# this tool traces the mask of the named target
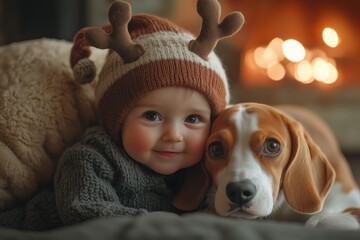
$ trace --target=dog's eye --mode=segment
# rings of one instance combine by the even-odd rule
[[[225,155],[225,151],[223,146],[221,142],[217,141],[210,143],[208,147],[208,152],[210,157],[214,159],[218,159],[223,157]]]
[[[269,138],[271,139],[267,139],[263,147],[262,154],[266,156],[273,157],[278,156],[280,153],[282,149],[282,148],[279,142],[275,139]]]

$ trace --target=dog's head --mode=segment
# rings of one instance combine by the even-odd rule
[[[217,214],[224,216],[235,216],[247,218],[254,218],[267,216],[273,212],[275,205],[282,201],[282,192],[290,208],[298,212],[305,213],[313,213],[321,210],[324,201],[333,183],[335,176],[335,172],[323,153],[300,124],[286,116],[270,106],[256,103],[245,103],[232,106],[220,113],[214,122],[206,145],[204,162],[194,167],[189,174],[182,188],[174,200],[175,207],[185,210],[191,210],[197,207],[205,197],[206,192],[211,181],[214,188],[214,207]]]

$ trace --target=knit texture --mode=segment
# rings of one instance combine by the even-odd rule
[[[56,205],[55,196],[53,189],[49,188],[48,189],[44,189],[27,202],[25,206],[19,206],[10,210],[0,213],[0,226],[15,229],[36,231],[45,230],[56,228],[63,226],[63,224],[58,213],[56,209]]]
[[[120,56],[118,51],[111,50],[100,73],[95,92],[99,115],[107,131],[115,141],[119,141],[119,136],[125,117],[136,102],[153,90],[166,87],[185,87],[199,92],[208,100],[213,118],[226,106],[230,98],[226,74],[221,62],[214,52],[211,52],[206,61],[189,49],[189,41],[196,39],[193,35],[182,28],[167,20],[153,15],[142,14],[133,16],[127,26],[129,36],[136,46],[142,46],[144,53],[133,61],[127,61]],[[87,82],[91,73],[91,63],[82,64],[88,52],[82,43],[76,42],[88,39],[84,33],[89,30],[83,29],[76,35],[71,61],[75,76],[81,76],[79,81]],[[107,44],[100,41],[104,39],[95,33],[92,41],[100,45]],[[116,39],[111,38],[119,33],[114,32],[107,40],[116,45]],[[111,31],[111,27],[107,25],[100,31],[104,32]],[[76,51],[76,45],[80,49],[84,49],[83,55]]]
[[[228,104],[229,98],[226,75],[221,63],[215,54],[211,53],[208,61],[205,61],[188,49],[188,44],[194,37],[183,29],[164,19],[150,15],[138,15],[133,16],[129,24],[129,31],[132,38],[135,42],[142,45],[146,51],[138,60],[130,63],[124,64],[123,60],[116,52],[112,52],[108,57],[106,62],[99,76],[100,80],[97,85],[96,92],[99,114],[107,130],[114,140],[119,140],[118,135],[126,115],[136,102],[150,92],[159,88],[168,87],[186,87],[197,91],[203,94],[209,102],[212,112],[215,115]]]
[[[175,211],[171,205],[171,199],[174,193],[181,184],[183,179],[185,170],[181,170],[172,175],[166,176],[158,174],[128,157],[122,148],[118,146],[105,131],[103,127],[97,126],[88,129],[81,141],[66,151],[60,160],[54,182],[54,189],[46,189],[36,195],[25,205],[0,213],[0,226],[26,230],[42,230],[55,228],[65,225],[70,225],[80,223],[90,219],[120,216],[132,216],[145,215],[153,211]]]
[[[147,214],[148,211],[172,211],[170,200],[173,194],[167,183],[168,176],[160,175],[131,159],[121,147],[117,146],[111,138],[105,131],[103,127],[95,127],[88,129],[82,141],[65,151],[59,163],[54,181],[58,211],[65,225],[82,222],[89,219],[101,217],[125,215],[129,215],[134,216]]]

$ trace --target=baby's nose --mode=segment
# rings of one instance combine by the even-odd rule
[[[181,142],[183,140],[183,136],[181,128],[182,127],[175,123],[170,123],[172,124],[167,124],[167,125],[164,131],[162,138],[165,141],[177,142]]]

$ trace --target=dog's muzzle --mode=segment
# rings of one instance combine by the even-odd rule
[[[246,207],[254,197],[256,194],[256,186],[249,180],[247,179],[242,181],[236,182],[231,182],[227,184],[226,189],[226,194],[230,201],[236,205],[240,207]]]

